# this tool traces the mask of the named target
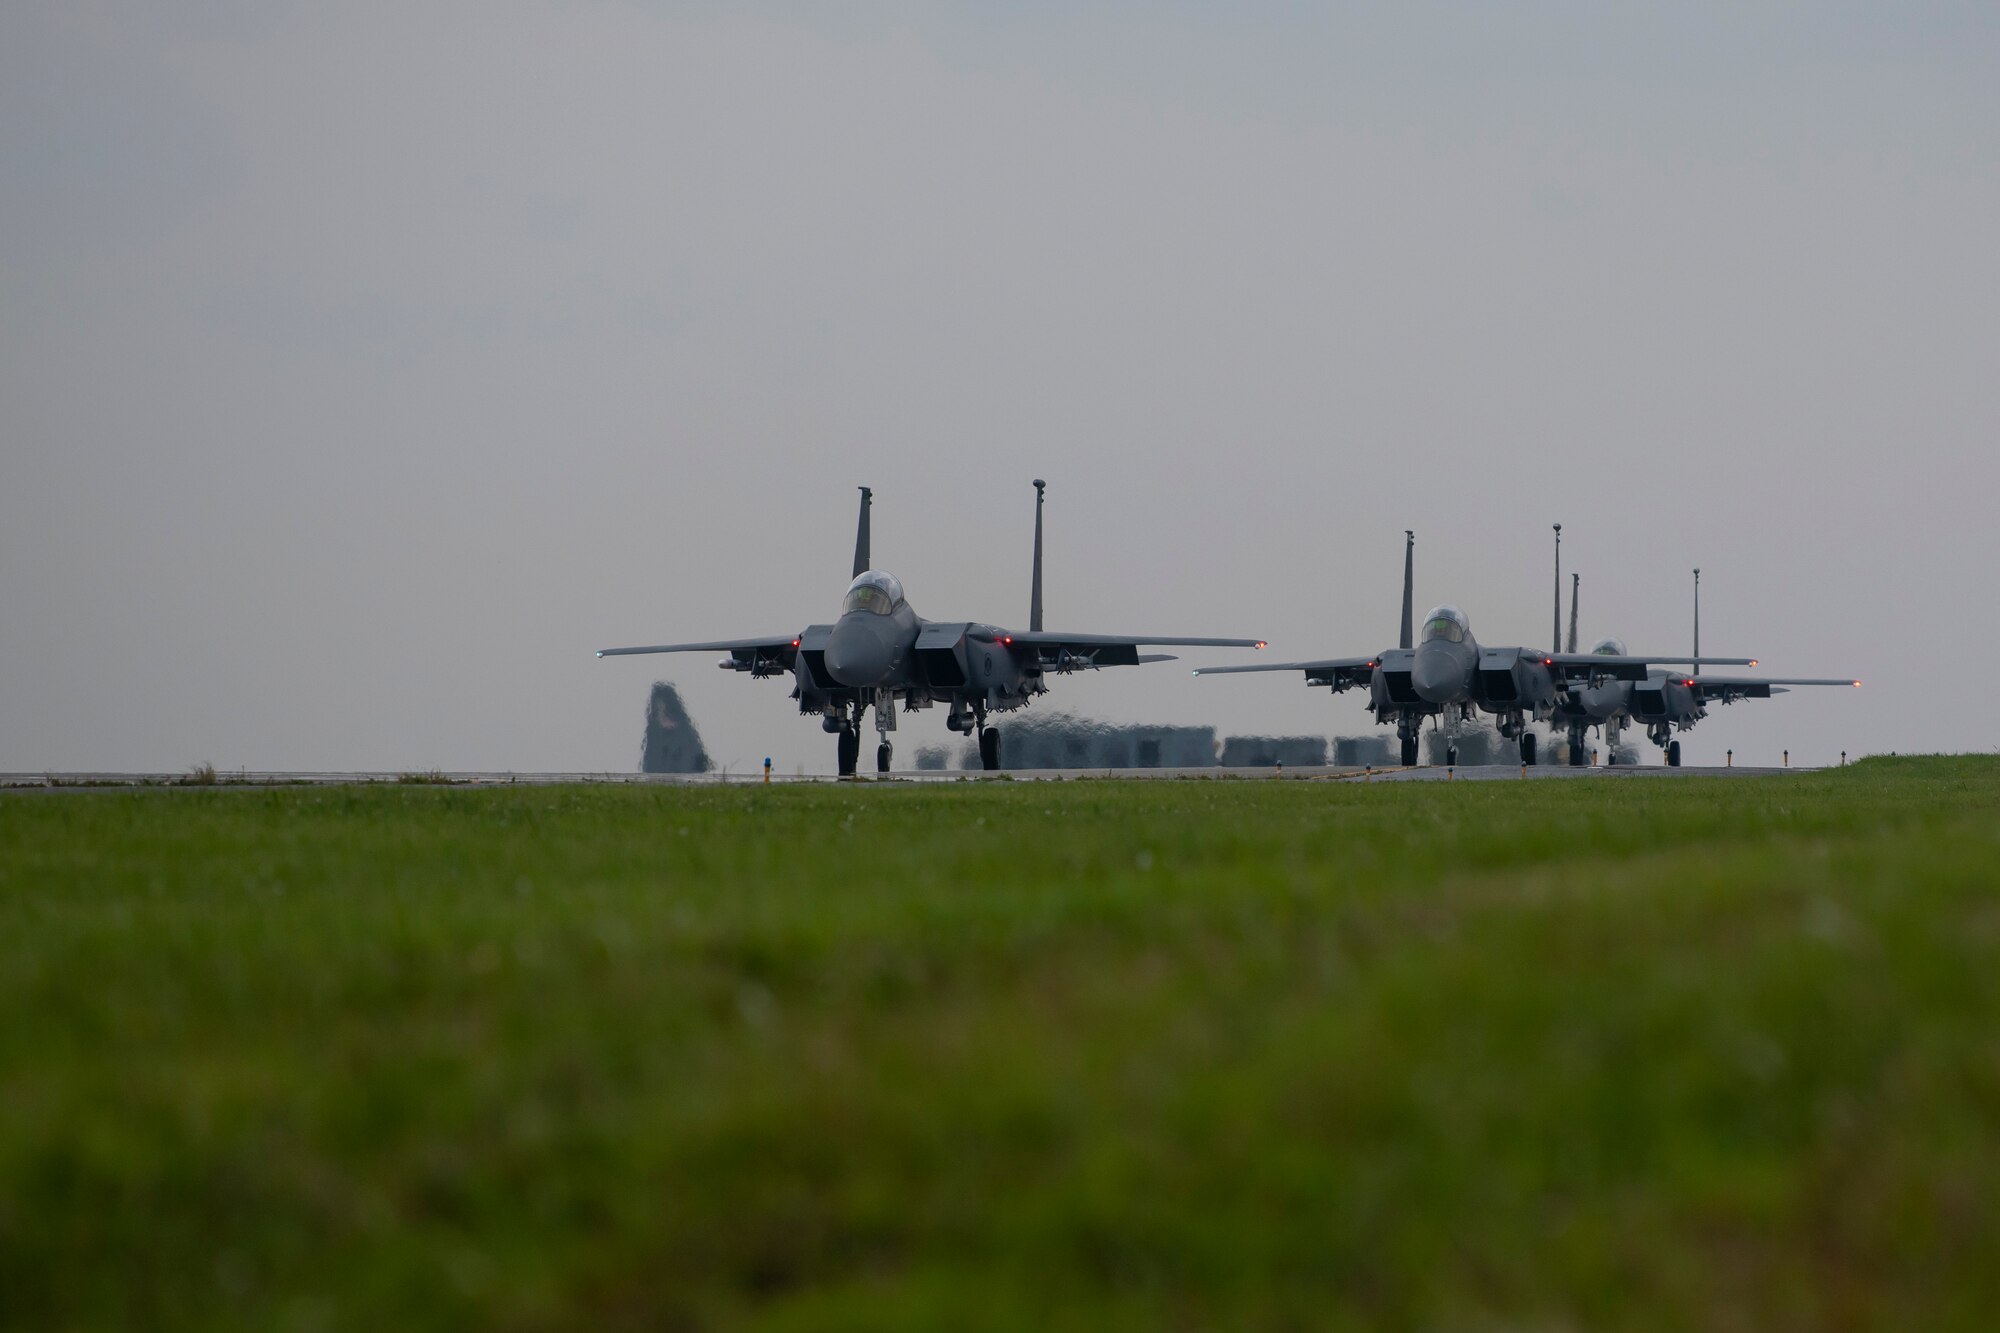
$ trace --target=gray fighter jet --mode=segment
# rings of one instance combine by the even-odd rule
[[[1261,671],[1302,671],[1308,686],[1326,685],[1335,693],[1365,686],[1370,690],[1370,708],[1380,725],[1396,724],[1404,766],[1416,765],[1424,720],[1436,717],[1448,730],[1447,763],[1457,763],[1457,729],[1476,709],[1492,715],[1500,735],[1518,742],[1522,763],[1535,762],[1536,739],[1527,724],[1551,719],[1574,681],[1599,679],[1644,680],[1654,664],[1677,664],[1685,658],[1547,652],[1529,647],[1483,647],[1473,636],[1468,617],[1454,605],[1440,605],[1425,616],[1420,636],[1413,634],[1413,533],[1407,530],[1400,646],[1373,656],[1199,669],[1196,676]],[[1750,659],[1714,659],[1748,665]]]
[[[1568,730],[1571,765],[1584,763],[1584,734],[1593,726],[1601,727],[1614,763],[1619,732],[1627,725],[1643,728],[1652,743],[1664,750],[1667,766],[1681,765],[1681,746],[1674,733],[1690,729],[1705,716],[1708,703],[1729,704],[1745,698],[1769,698],[1798,686],[1841,686],[1859,688],[1861,681],[1849,679],[1702,675],[1702,661],[1720,665],[1728,659],[1702,659],[1699,634],[1699,568],[1695,569],[1694,651],[1689,661],[1693,671],[1683,674],[1651,669],[1641,681],[1592,676],[1571,687],[1557,711],[1555,722]],[[1603,638],[1593,647],[1590,654],[1612,659],[1624,657],[1624,644],[1616,638]],[[1575,630],[1575,592],[1572,596],[1572,649]]]
[[[986,623],[929,621],[916,614],[895,576],[870,567],[871,488],[862,487],[853,573],[836,623],[810,625],[796,634],[762,638],[605,649],[598,656],[704,651],[727,653],[719,665],[757,678],[790,675],[801,714],[820,714],[824,731],[837,734],[838,773],[852,776],[859,760],[861,716],[872,706],[878,735],[877,770],[889,771],[898,701],[907,712],[945,703],[949,730],[976,735],[983,769],[1000,768],[999,732],[988,722],[992,714],[1019,708],[1046,691],[1045,677],[1081,670],[1173,660],[1169,655],[1139,653],[1140,646],[1264,647],[1262,639],[1061,633],[1043,629],[1042,516],[1045,482],[1037,478],[1033,571],[1028,629],[1017,631]]]

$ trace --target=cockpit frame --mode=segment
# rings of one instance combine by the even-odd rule
[[[842,615],[860,611],[883,616],[892,615],[905,601],[902,585],[894,576],[883,571],[870,570],[854,577],[842,599]]]

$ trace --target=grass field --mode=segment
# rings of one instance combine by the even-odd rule
[[[19,1328],[1687,1329],[1990,1328],[2000,1316],[2000,760],[1893,759],[1787,778],[1453,784],[1020,782],[889,787],[205,790],[0,796],[0,1322]]]

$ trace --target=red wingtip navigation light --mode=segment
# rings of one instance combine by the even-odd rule
[[[1860,688],[1863,682],[1856,680],[1852,682],[1853,688]]]
[[[1255,643],[1255,650],[1261,650],[1267,647],[1267,641],[1259,640]]]
[[[1752,667],[1755,667],[1759,665],[1758,659],[1750,659],[1748,665]]]

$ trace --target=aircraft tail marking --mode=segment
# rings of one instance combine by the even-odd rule
[[[1406,530],[1406,553],[1404,574],[1400,641],[1399,646],[1404,649],[1412,649],[1414,636],[1413,615],[1413,555],[1414,537],[1413,530]]]
[[[870,511],[872,503],[872,489],[866,486],[858,487],[860,494],[860,506],[852,576],[856,577],[870,569]]]
[[[1036,502],[1031,593],[1030,621],[1029,628],[1031,632],[1041,632],[1043,628],[1043,509],[1045,480],[1035,478]]]
[[[1699,596],[1700,570],[1697,566],[1693,571],[1694,577],[1694,620],[1693,624],[1694,640],[1692,665],[1694,670],[1692,674],[1699,674],[1701,660],[1699,646]]]
[[[1561,612],[1562,606],[1560,579],[1560,553],[1562,524],[1558,523],[1553,525],[1555,538],[1554,579],[1554,603],[1551,644],[1560,644],[1562,640]]]

